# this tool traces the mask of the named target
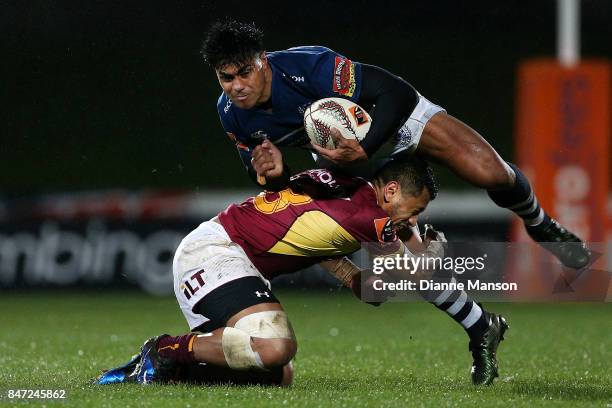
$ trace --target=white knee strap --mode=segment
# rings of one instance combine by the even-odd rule
[[[222,346],[225,358],[227,363],[230,368],[238,370],[259,369],[264,369],[264,366],[258,353],[254,352],[251,346],[251,336],[244,331],[233,327],[226,327],[223,332],[222,339]]]
[[[278,338],[287,339],[295,339],[294,333],[286,313],[280,309],[273,311],[266,311],[253,313],[243,317],[237,321],[234,327],[247,333],[252,337],[268,339]]]
[[[264,369],[264,366],[258,353],[254,352],[251,346],[251,338],[276,339],[287,339],[294,340],[295,338],[292,328],[284,311],[264,311],[248,315],[237,321],[234,327],[225,327],[222,338],[222,346],[226,361],[230,368],[239,370],[256,369]]]

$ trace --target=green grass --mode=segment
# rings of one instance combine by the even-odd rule
[[[165,332],[178,334],[186,331],[186,324],[173,298],[156,298],[130,292],[61,292],[1,293],[0,298],[0,391],[14,388],[67,389],[67,400],[60,403],[46,401],[47,406],[130,406],[134,407],[163,406],[339,406],[504,406],[581,406],[610,407],[612,403],[612,304],[569,304],[545,305],[489,304],[489,309],[507,315],[511,328],[499,350],[500,378],[489,388],[474,388],[469,381],[470,357],[465,333],[451,319],[428,304],[416,303],[391,303],[378,308],[360,304],[345,292],[284,291],[278,294],[290,316],[298,337],[299,351],[295,361],[296,375],[293,386],[287,389],[255,387],[140,386],[136,385],[90,386],[87,381],[101,370],[126,361],[148,337]],[[3,399],[0,405],[15,405]]]

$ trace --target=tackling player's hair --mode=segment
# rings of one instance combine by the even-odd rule
[[[215,69],[231,64],[239,65],[251,62],[251,59],[263,51],[263,32],[256,27],[254,23],[245,23],[229,19],[214,22],[210,28],[202,44],[201,53],[205,61]]]
[[[392,159],[383,165],[376,173],[374,177],[374,182],[383,185],[391,181],[395,181],[399,183],[402,193],[417,196],[426,188],[429,192],[432,200],[437,196],[438,190],[438,185],[432,169],[424,159],[414,155],[402,155],[402,157],[397,159]]]

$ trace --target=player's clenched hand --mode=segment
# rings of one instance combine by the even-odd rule
[[[251,162],[254,169],[259,177],[273,178],[280,177],[283,173],[283,165],[282,154],[278,148],[273,143],[266,139],[262,143],[261,145],[256,146],[252,153],[252,158]]]
[[[357,140],[344,138],[338,130],[334,128],[332,128],[330,133],[335,143],[336,149],[327,149],[312,143],[312,147],[316,152],[316,153],[337,164],[342,165],[348,164],[355,161],[367,160],[367,155]]]
[[[432,225],[426,224],[424,228],[424,232],[422,236],[423,243],[427,246],[426,252],[430,255],[436,257],[443,257],[445,248],[447,244],[447,241],[443,232],[435,230]]]

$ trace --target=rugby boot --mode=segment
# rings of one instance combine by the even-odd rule
[[[114,384],[128,382],[134,382],[134,378],[130,376],[134,371],[141,358],[141,353],[134,355],[130,360],[130,361],[123,365],[116,368],[111,369],[104,372],[94,379],[92,381],[93,384],[101,385]]]
[[[135,382],[141,384],[148,384],[153,382],[162,383],[172,382],[177,379],[181,367],[175,361],[160,356],[158,352],[157,346],[160,339],[169,336],[166,334],[147,339],[141,349],[141,358],[134,371],[129,377],[133,377]]]
[[[471,377],[473,385],[490,385],[493,381],[495,377],[498,377],[498,364],[496,358],[496,352],[499,344],[504,338],[504,333],[509,327],[504,317],[492,313],[488,313],[490,323],[488,329],[480,336],[476,336],[470,340],[469,346],[473,359],[473,363],[471,369]]]
[[[569,231],[552,218],[550,218],[550,222],[541,224],[536,226],[527,226],[526,228],[529,235],[536,241],[543,244],[542,246],[558,258],[563,265],[577,270],[583,268],[588,265],[590,258],[590,253],[583,241],[579,239],[576,235]]]

